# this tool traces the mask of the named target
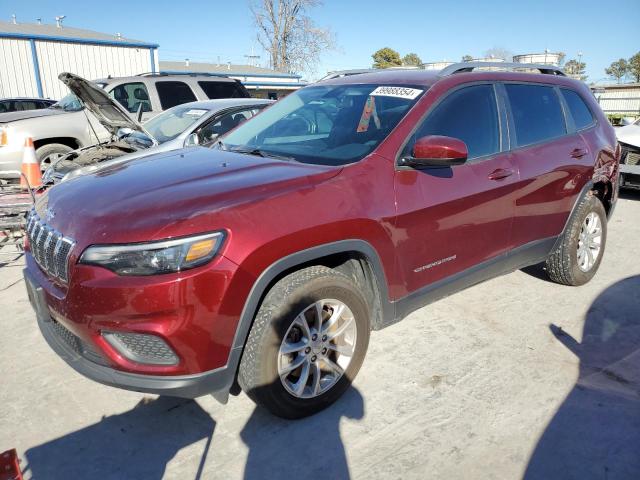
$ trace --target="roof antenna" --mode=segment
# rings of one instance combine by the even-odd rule
[[[17,24],[16,15],[17,14],[12,14],[12,24]]]
[[[62,16],[57,16],[55,17],[56,23],[56,27],[58,28],[62,28],[62,22],[66,17],[66,15],[60,15]]]

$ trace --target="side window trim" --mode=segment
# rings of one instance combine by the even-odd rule
[[[565,129],[568,136],[577,132],[577,129],[572,115],[569,109],[569,107],[559,87],[557,85],[554,90],[559,99],[560,103],[562,109],[565,122]]]
[[[428,109],[420,118],[413,127],[410,132],[401,145],[396,155],[395,166],[395,170],[406,170],[411,168],[401,164],[401,160],[405,149],[417,131],[432,112],[443,102],[449,97],[460,90],[468,87],[484,85],[489,85],[493,87],[494,95],[498,117],[498,132],[499,150],[491,154],[475,157],[469,160],[462,165],[452,166],[454,168],[491,159],[492,158],[508,151],[504,140],[505,120],[501,105],[501,101],[496,87],[501,82],[486,81],[474,81],[460,84],[448,91],[443,95],[433,104]]]

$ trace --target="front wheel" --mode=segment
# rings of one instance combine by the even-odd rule
[[[286,418],[301,418],[318,412],[333,403],[344,393],[359,370],[367,350],[370,330],[369,311],[365,298],[351,279],[342,273],[326,267],[314,266],[290,274],[275,284],[266,296],[257,314],[246,343],[239,369],[238,380],[241,387],[255,402],[265,407],[275,415]]]
[[[582,199],[573,213],[556,249],[549,257],[546,262],[546,269],[550,278],[557,283],[576,286],[585,284],[596,274],[604,253],[607,233],[607,217],[602,202],[595,195],[589,194]]]

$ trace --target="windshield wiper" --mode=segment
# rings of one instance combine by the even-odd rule
[[[232,152],[257,156],[277,159],[289,161],[296,161],[296,159],[292,157],[273,153],[262,150],[258,148],[248,148],[237,147],[227,150]]]

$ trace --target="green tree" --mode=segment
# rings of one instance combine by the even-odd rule
[[[415,53],[407,53],[402,59],[402,64],[405,66],[421,66],[423,63],[420,57]]]
[[[628,64],[628,71],[631,75],[634,78],[635,82],[640,82],[640,52],[638,52],[629,59]]]
[[[617,61],[613,62],[609,67],[605,69],[605,73],[610,76],[616,79],[619,84],[621,80],[629,71],[629,64],[625,59],[621,58]]]
[[[382,69],[402,65],[402,61],[398,52],[390,48],[386,47],[375,52],[372,56],[373,60],[373,68]]]
[[[585,80],[586,78],[585,72],[586,68],[586,62],[580,62],[574,59],[569,59],[564,65],[564,69],[567,74],[575,76],[581,80]]]
[[[463,62],[471,62],[473,59],[474,58],[470,55],[467,54],[463,56],[461,60]]]

